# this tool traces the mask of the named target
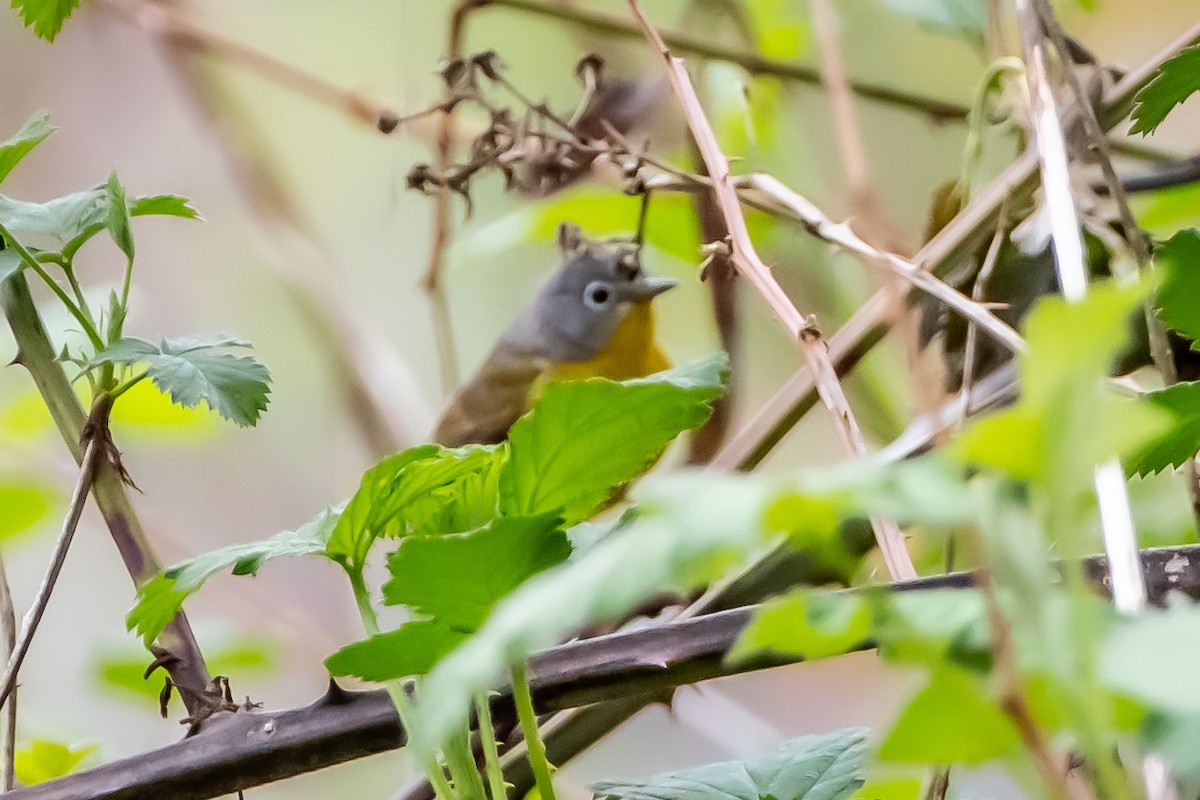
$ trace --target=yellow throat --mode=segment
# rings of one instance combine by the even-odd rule
[[[595,357],[586,361],[570,363],[555,363],[547,370],[539,384],[551,381],[576,380],[598,377],[613,380],[625,380],[649,375],[670,368],[670,362],[656,343],[654,335],[655,319],[651,301],[633,305],[618,327],[609,344]],[[534,396],[540,393],[540,385],[535,387]]]

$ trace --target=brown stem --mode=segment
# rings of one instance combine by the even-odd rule
[[[829,357],[828,348],[813,318],[803,316],[783,291],[755,250],[728,166],[681,60],[672,56],[665,43],[641,13],[636,0],[629,0],[629,6],[645,33],[647,40],[663,58],[668,76],[712,181],[715,198],[730,234],[730,258],[737,270],[762,297],[798,347],[816,378],[817,393],[832,415],[844,445],[850,454],[861,455],[866,453],[865,441]],[[893,580],[915,577],[916,572],[906,548],[902,532],[893,523],[883,520],[872,520],[881,552]]]
[[[447,397],[458,387],[460,380],[460,369],[442,276],[446,253],[451,237],[452,192],[446,185],[439,185],[434,197],[434,211],[433,230],[430,253],[422,283],[430,302],[442,390]],[[451,60],[462,56],[466,25],[470,14],[479,5],[473,0],[461,0],[456,5],[450,19],[446,57]],[[456,123],[454,114],[444,114],[440,118],[435,140],[436,168],[439,174],[446,174],[452,163],[453,147],[456,137]],[[447,86],[446,93],[447,99],[453,95],[453,89]]]
[[[0,303],[19,349],[16,361],[28,369],[56,425],[77,463],[82,465],[84,453],[80,438],[86,422],[85,413],[57,357],[31,296],[24,276],[18,272],[0,283]],[[102,459],[95,469],[92,493],[118,550],[135,585],[139,585],[155,574],[160,568],[133,508],[118,470],[110,460]],[[167,669],[174,683],[190,687],[205,687],[209,681],[208,671],[185,615],[181,611],[169,623],[157,641],[157,645],[173,655]]]
[[[754,74],[768,75],[801,83],[820,84],[821,76],[819,70],[799,64],[775,61],[751,52],[723,47],[706,38],[694,37],[675,32],[663,32],[663,39],[671,49],[694,56],[733,63]],[[478,7],[504,7],[577,24],[591,32],[640,39],[642,29],[622,17],[573,5],[537,0],[475,0],[471,5]],[[936,120],[964,120],[969,110],[964,106],[865,82],[854,81],[850,83],[852,90],[861,97],[924,113]]]
[[[19,637],[8,658],[3,676],[0,680],[0,705],[6,702],[15,688],[19,672],[43,616],[65,560],[69,547],[72,542],[90,490],[98,462],[104,457],[105,439],[101,436],[92,436],[85,449],[77,481],[74,488],[62,530],[53,550],[49,565],[40,585],[33,603],[25,616]]]

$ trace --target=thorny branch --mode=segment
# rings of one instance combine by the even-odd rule
[[[176,744],[53,781],[14,791],[8,800],[55,800],[68,796],[76,800],[157,800],[163,796],[179,800],[202,800],[400,747],[404,741],[392,703],[384,691],[346,692],[333,686],[327,696],[308,706],[291,710],[231,714],[215,721],[199,733]],[[667,702],[676,686],[792,662],[794,658],[728,663],[723,658],[758,609],[752,606],[567,644],[537,654],[529,661],[535,704],[540,712],[583,706],[621,696],[642,704],[658,697]],[[1200,592],[1200,545],[1142,551],[1145,577],[1153,599],[1160,602],[1169,591]],[[960,572],[891,584],[892,592],[971,587],[974,574]],[[1098,555],[1083,562],[1091,583],[1103,592],[1106,572],[1105,559]],[[495,718],[511,722],[514,718],[510,697],[505,691],[493,703]],[[869,649],[872,643],[863,641],[855,650]]]
[[[89,494],[99,458],[107,458],[105,436],[93,433],[86,444],[78,478],[71,497],[66,518],[51,556],[50,562],[30,608],[25,616],[18,639],[9,656],[3,676],[0,680],[0,705],[7,701],[16,686],[18,674],[47,606],[66,558],[67,552],[72,541]]]
[[[660,53],[666,65],[669,77],[693,136],[701,152],[730,236],[730,258],[738,271],[762,297],[801,350],[809,367],[817,377],[817,391],[830,412],[849,452],[859,455],[866,454],[865,442],[830,360],[828,349],[812,319],[803,317],[772,276],[769,269],[760,259],[751,240],[725,157],[722,153],[681,60],[673,57],[663,41],[642,15],[635,0],[629,0],[630,8],[642,26],[648,40]],[[915,577],[916,571],[907,552],[902,532],[892,522],[873,520],[879,546],[893,580]]]
[[[82,465],[85,451],[80,438],[87,423],[87,417],[59,361],[40,318],[23,274],[17,272],[0,282],[0,305],[18,347],[17,361],[28,370],[57,428],[76,461]],[[123,561],[135,585],[153,576],[160,568],[129,499],[121,474],[109,459],[101,459],[95,468],[92,493]],[[207,668],[184,612],[178,612],[158,638],[158,645],[174,655],[167,669],[175,683],[187,686],[205,686],[209,680]]]
[[[919,269],[938,275],[973,249],[983,237],[993,234],[1003,207],[1008,203],[1015,207],[1029,200],[1036,185],[1037,156],[1033,151],[1026,151],[1006,168],[912,258]],[[732,436],[713,463],[750,470],[763,459],[815,402],[815,385],[806,368],[801,370],[779,390],[747,425]],[[830,340],[833,360],[840,373],[848,369],[883,338],[889,325],[890,305],[884,291],[875,293]],[[1129,72],[1107,92],[1096,112],[1103,129],[1109,130],[1127,115],[1134,95],[1146,85],[1160,65],[1183,49],[1200,41],[1200,26],[1198,22],[1148,60]]]

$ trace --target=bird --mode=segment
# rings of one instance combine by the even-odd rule
[[[433,442],[452,449],[470,444],[495,444],[504,440],[512,424],[527,411],[547,382],[563,380],[582,380],[595,377],[620,380],[642,377],[670,368],[670,361],[655,341],[653,299],[678,284],[675,280],[649,276],[642,270],[639,240],[588,240],[578,225],[566,221],[558,226],[557,237],[563,260],[561,266],[545,282],[530,305],[504,331],[471,380],[451,396],[432,433]]]

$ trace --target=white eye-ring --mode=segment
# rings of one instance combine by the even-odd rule
[[[584,288],[583,299],[585,305],[595,310],[601,310],[605,308],[612,302],[614,293],[611,285],[602,281],[593,281]]]

